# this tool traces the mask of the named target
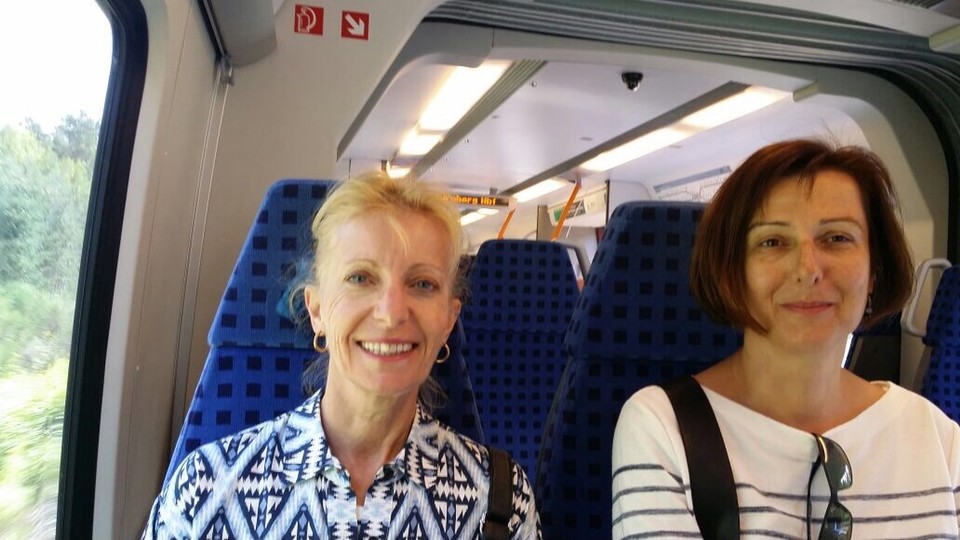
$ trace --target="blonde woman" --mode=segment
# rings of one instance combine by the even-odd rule
[[[461,309],[455,291],[461,234],[457,210],[439,193],[422,183],[373,174],[345,181],[334,190],[317,213],[312,225],[316,251],[322,255],[304,292],[316,348],[326,371],[326,385],[296,410],[196,450],[185,459],[155,502],[144,538],[333,538],[434,539],[479,538],[487,516],[490,461],[488,449],[435,421],[417,398],[434,364],[451,354],[446,342]],[[539,521],[529,481],[521,468],[510,460],[512,514],[505,525],[510,539],[539,539]]]

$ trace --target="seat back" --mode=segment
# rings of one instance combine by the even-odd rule
[[[553,242],[526,240],[490,240],[481,245],[469,273],[470,296],[462,311],[466,341],[464,349],[488,443],[508,451],[532,479],[541,442],[542,430],[566,361],[562,340],[579,293],[576,278],[566,246]]]
[[[444,392],[437,409],[433,411],[433,416],[459,433],[481,443],[487,442],[476,401],[472,378],[465,361],[464,348],[465,339],[462,321],[458,319],[455,326],[447,340],[451,353],[448,360],[434,365],[430,375],[440,386]]]
[[[849,370],[862,378],[872,381],[883,380],[899,383],[900,377],[901,313],[898,312],[878,322],[867,330],[857,330],[852,334],[848,351],[846,366]]]
[[[921,394],[938,406],[949,416],[956,421],[960,421],[960,266],[953,266],[944,270],[937,288],[927,321],[926,334],[923,340],[929,349],[929,361],[921,388]]]
[[[688,267],[695,230],[703,211],[703,204],[641,201],[621,204],[611,215],[572,317],[564,343],[570,357],[548,419],[537,474],[537,496],[545,538],[588,538],[611,529],[611,458],[613,433],[622,405],[638,388],[701,370],[733,352],[741,342],[735,329],[715,324],[704,314],[689,293]]]
[[[200,445],[264,421],[296,407],[304,398],[299,377],[307,364],[316,358],[311,342],[313,333],[308,324],[297,326],[290,317],[287,302],[289,284],[304,270],[296,265],[306,266],[311,243],[310,219],[334,182],[307,180],[283,180],[270,187],[244,243],[208,335],[209,352],[173,453],[167,473],[167,478],[185,455]]]
[[[289,299],[293,286],[311,268],[313,259],[311,225],[313,215],[335,183],[321,180],[281,180],[269,188],[246,239],[226,288],[208,336],[210,349],[168,467],[167,480],[185,455],[200,445],[223,437],[272,418],[296,407],[305,399],[301,377],[306,366],[318,357],[312,346],[313,331],[306,318],[302,295]],[[452,426],[473,437],[482,436],[471,387],[464,367],[459,336],[451,344],[451,358],[435,377],[451,396],[440,416]],[[324,380],[310,381],[316,387],[323,387]],[[291,307],[300,314],[291,314]]]

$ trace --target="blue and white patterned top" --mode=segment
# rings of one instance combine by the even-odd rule
[[[487,449],[436,421],[418,407],[408,439],[397,457],[379,470],[359,512],[348,472],[330,451],[318,414],[322,395],[318,392],[297,409],[264,423],[198,448],[184,459],[153,505],[143,540],[256,538],[261,539],[481,539],[489,486],[489,462]],[[513,539],[540,539],[540,525],[529,481],[522,469],[513,462],[513,515],[508,526]]]

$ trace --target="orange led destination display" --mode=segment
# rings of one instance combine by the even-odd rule
[[[461,194],[454,193],[444,197],[458,204],[468,206],[491,207],[509,207],[511,199],[510,197],[487,195]]]

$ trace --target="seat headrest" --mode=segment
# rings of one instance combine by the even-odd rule
[[[589,272],[565,340],[568,353],[575,358],[717,359],[736,348],[739,334],[734,328],[721,326],[711,321],[689,294],[688,269],[696,228],[706,206],[700,203],[685,202],[635,201],[619,205],[611,216]]]
[[[336,182],[323,180],[282,180],[271,186],[268,190],[242,248],[226,288],[208,337],[210,345],[311,348],[312,332],[308,321],[297,325],[297,311],[291,312],[287,305],[292,305],[295,310],[303,310],[302,295],[288,302],[294,284],[304,277],[312,265],[312,237],[310,228],[313,215]]]
[[[567,247],[559,243],[531,240],[490,240],[483,243],[471,265],[469,280],[471,289],[468,303],[463,311],[464,323],[474,330],[512,330],[521,329],[526,332],[565,332],[579,292],[574,271]]]
[[[926,334],[923,340],[927,346],[960,346],[960,266],[953,266],[944,270],[937,288],[927,321]]]

